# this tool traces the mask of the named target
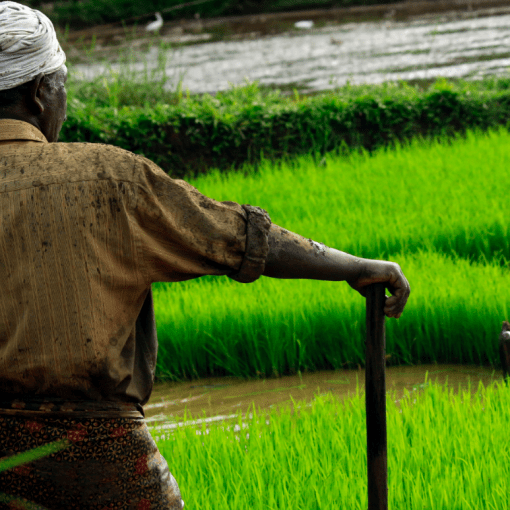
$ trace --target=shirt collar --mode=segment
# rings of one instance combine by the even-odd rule
[[[33,141],[37,142],[48,143],[46,138],[39,129],[26,122],[12,119],[0,119],[0,141],[10,140],[23,141]]]

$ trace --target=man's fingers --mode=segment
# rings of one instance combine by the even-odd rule
[[[384,308],[384,312],[386,316],[391,317],[396,317],[397,314],[401,313],[401,309],[400,311],[397,306],[398,303],[394,295],[390,297],[386,296],[386,299]]]
[[[406,279],[405,284],[401,287],[397,288],[394,292],[392,296],[386,299],[384,311],[387,316],[392,317],[399,318],[407,302],[408,297],[410,293],[410,289]]]
[[[403,311],[410,293],[410,289],[409,284],[399,265],[393,262],[377,261],[368,261],[366,269],[358,280],[348,281],[349,285],[359,292],[362,296],[366,297],[368,286],[375,283],[385,283],[385,287],[389,290],[392,296],[386,298],[384,309],[384,313],[389,317],[399,318]]]

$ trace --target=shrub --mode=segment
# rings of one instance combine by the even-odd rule
[[[145,101],[145,106],[135,106],[131,97],[125,102],[119,100],[120,90],[113,96],[96,100],[89,94],[84,101],[79,89],[70,92],[68,119],[61,133],[61,141],[99,142],[117,145],[151,159],[174,177],[186,177],[203,173],[214,166],[223,170],[242,167],[246,163],[255,164],[263,158],[278,158],[307,153],[323,154],[330,151],[362,148],[371,151],[379,147],[419,135],[425,137],[462,133],[471,128],[485,129],[500,125],[507,126],[510,113],[509,79],[491,79],[478,82],[452,82],[440,79],[425,89],[403,83],[389,83],[373,86],[346,86],[334,91],[311,96],[285,95],[281,92],[264,90],[254,83],[214,95],[191,96],[180,93],[168,94],[165,104]],[[132,86],[127,80],[121,87]],[[137,87],[143,92],[143,84]]]

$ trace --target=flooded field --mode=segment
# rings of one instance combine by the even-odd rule
[[[288,405],[295,401],[310,401],[318,394],[331,393],[341,398],[355,395],[357,386],[364,392],[365,370],[328,371],[271,379],[248,381],[231,378],[218,378],[178,383],[164,383],[156,384],[149,403],[144,408],[148,424],[163,430],[171,430],[183,425],[219,422],[236,418],[239,412],[246,413],[253,404],[259,409],[269,409],[275,406]],[[471,391],[476,392],[480,381],[486,386],[493,381],[502,379],[501,371],[496,371],[492,368],[461,365],[430,365],[391,367],[386,368],[386,392],[396,392],[396,399],[402,398],[406,389],[410,392],[423,390],[429,382],[442,384],[446,383],[456,391],[460,388],[467,389],[471,384]],[[184,420],[185,411],[193,417],[194,421]],[[426,385],[425,377],[428,370],[428,381]]]
[[[510,63],[510,7],[486,12],[494,15],[482,15],[476,12],[467,12],[446,16],[426,16],[406,21],[385,20],[374,22],[339,24],[292,31],[278,35],[182,46],[167,50],[166,74],[170,77],[168,87],[175,87],[181,78],[183,87],[193,93],[213,93],[249,81],[258,81],[263,85],[285,89],[295,88],[303,92],[328,90],[346,84],[376,83],[399,80],[428,80],[439,76],[475,79],[488,75],[505,74]],[[140,56],[133,69],[140,72],[157,67],[159,47],[153,46],[149,52]],[[105,72],[107,68],[102,64],[75,65],[76,78],[88,79]],[[118,64],[111,64],[112,69],[118,69]]]

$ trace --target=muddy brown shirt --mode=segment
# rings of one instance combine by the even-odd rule
[[[262,274],[268,250],[269,217],[262,209],[229,202],[218,202],[203,195],[185,181],[173,179],[149,160],[113,146],[82,143],[48,143],[42,133],[30,124],[13,120],[0,120],[0,348],[0,398],[13,395],[25,398],[46,396],[94,401],[147,402],[152,389],[157,351],[157,342],[151,286],[152,282],[178,282],[206,275],[226,275],[242,282],[254,281]]]

